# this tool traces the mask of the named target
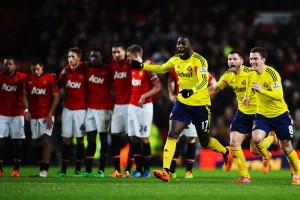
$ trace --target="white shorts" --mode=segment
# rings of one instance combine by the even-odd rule
[[[152,102],[143,105],[143,108],[136,106],[130,104],[128,110],[128,136],[136,136],[142,138],[149,138],[151,129],[153,114],[153,104]]]
[[[1,116],[0,114],[0,138],[5,138],[10,136],[13,139],[23,139],[25,138],[24,125],[24,116],[17,116],[13,117]]]
[[[194,124],[190,123],[192,124],[190,124],[188,130],[187,128],[183,130],[181,134],[180,135],[180,136],[184,136],[183,135],[187,137],[198,137],[196,129]]]
[[[46,128],[45,118],[41,118],[37,119],[31,119],[30,123],[31,125],[32,139],[36,139],[40,138],[43,134],[50,136],[52,135],[53,127],[49,129]],[[53,124],[54,122],[54,115],[52,118]]]
[[[111,134],[122,133],[128,133],[128,108],[129,104],[124,104],[126,105],[115,105],[114,108],[112,115],[111,128]]]
[[[112,112],[111,110],[102,110],[92,109],[88,108],[86,115],[85,122],[85,128],[86,132],[97,130],[98,133],[104,132],[108,132],[110,127]]]
[[[63,108],[62,117],[62,137],[73,137],[71,136],[78,137],[83,137],[84,135],[84,122],[86,114],[86,110],[72,110],[65,108]]]

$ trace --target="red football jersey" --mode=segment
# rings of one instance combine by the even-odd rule
[[[132,82],[131,80],[132,86],[132,93],[130,103],[131,104],[138,106],[138,102],[141,96],[145,93],[149,92],[153,87],[153,86],[152,82],[158,79],[158,77],[155,73],[146,71],[141,69],[133,69],[132,72]],[[153,97],[150,97],[146,99],[145,102],[146,103],[152,102]]]
[[[59,80],[58,82],[59,88],[65,88],[64,101],[64,107],[69,108],[67,109],[73,110],[86,109],[87,107],[87,88],[86,79],[87,65],[82,62],[80,62],[79,67],[74,70],[71,69],[69,64],[64,68],[60,74]]]
[[[5,116],[13,117],[14,116],[23,116],[24,114],[24,110],[22,101],[23,83],[25,80],[27,76],[26,74],[20,72],[16,72],[13,76],[10,76],[6,75],[2,70],[0,73],[0,88],[1,86],[0,93],[0,115]]]
[[[127,59],[119,62],[112,60],[110,64],[111,67],[113,72],[113,77],[115,89],[115,97],[116,101],[115,104],[129,104],[131,95],[131,69],[129,61]]]
[[[49,73],[45,72],[39,77],[37,77],[32,74],[28,75],[24,85],[25,85],[24,90],[28,92],[29,108],[31,116],[32,119],[44,118],[46,117],[51,106],[53,98],[52,94],[54,93],[58,93],[59,91],[55,81],[55,77]]]
[[[95,67],[89,66],[87,74],[88,84],[88,108],[106,110],[112,110],[112,101],[111,88],[113,79],[112,76],[112,71],[110,66],[106,64],[105,64],[101,67]]]

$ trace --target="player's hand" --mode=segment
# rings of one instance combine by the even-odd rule
[[[176,103],[177,99],[177,95],[169,95],[170,99],[170,100],[174,105]]]
[[[51,115],[47,115],[45,119],[45,121],[47,129],[51,129],[52,128],[54,123],[53,124],[52,117]]]
[[[142,108],[143,108],[144,102],[145,104],[146,99],[144,95],[142,95],[138,102],[138,106]]]
[[[143,67],[143,63],[140,62],[135,60],[132,60],[131,63],[131,69],[142,69]]]
[[[180,93],[181,93],[183,98],[187,98],[194,94],[193,91],[194,90],[188,89],[184,89],[179,92]]]
[[[261,93],[262,92],[262,88],[260,84],[257,82],[253,82],[252,87],[253,90],[254,88],[254,91]]]
[[[31,117],[30,112],[24,112],[24,118],[29,121],[31,120]]]
[[[244,96],[243,100],[242,101],[243,104],[245,105],[249,105],[249,97],[248,96]]]

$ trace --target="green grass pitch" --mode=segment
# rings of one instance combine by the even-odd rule
[[[104,199],[120,199],[124,200],[129,199],[137,199],[142,200],[146,199],[159,200],[163,200],[168,199],[177,200],[181,199],[186,200],[192,199],[207,200],[216,200],[220,199],[225,200],[251,200],[257,200],[261,199],[266,200],[275,200],[279,199],[300,200],[300,186],[295,186],[291,185],[291,177],[288,169],[271,171],[267,174],[263,174],[259,171],[250,171],[253,180],[253,184],[232,184],[232,182],[240,176],[238,171],[234,170],[227,172],[220,169],[209,171],[203,171],[197,168],[193,170],[194,179],[184,179],[185,172],[183,168],[177,168],[177,178],[165,183],[151,176],[150,178],[111,178],[107,177],[103,178],[75,178],[71,176],[75,168],[69,167],[68,172],[69,177],[61,178],[52,177],[60,168],[51,166],[49,172],[49,178],[32,178],[28,176],[37,171],[38,167],[21,167],[20,172],[21,176],[17,178],[10,177],[12,167],[4,167],[4,176],[0,178],[0,200],[19,199],[25,199],[32,200],[41,199],[45,200],[49,199],[53,200],[66,199],[70,200],[77,199],[83,200],[86,199],[90,200],[95,199],[99,200]],[[113,169],[109,166],[106,170],[107,175]],[[152,167],[152,169],[159,169],[162,167]],[[96,167],[94,167],[94,172],[96,171]]]

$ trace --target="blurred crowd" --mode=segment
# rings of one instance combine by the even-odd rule
[[[27,71],[31,57],[40,57],[44,60],[48,71],[58,74],[67,63],[67,51],[70,47],[77,46],[84,51],[84,60],[88,60],[88,53],[94,47],[100,47],[104,53],[107,63],[111,58],[111,47],[116,42],[120,42],[127,46],[137,43],[143,47],[145,60],[149,59],[157,63],[162,63],[168,60],[175,52],[177,37],[184,34],[192,38],[194,50],[204,56],[208,61],[210,73],[218,80],[227,68],[227,54],[232,48],[241,51],[245,60],[244,65],[249,66],[249,52],[253,46],[262,46],[268,50],[267,64],[274,67],[281,75],[284,88],[285,98],[295,124],[295,133],[294,148],[300,149],[300,121],[300,8],[298,0],[255,0],[251,1],[241,0],[237,3],[233,0],[221,1],[217,0],[203,1],[160,1],[156,0],[138,1],[119,1],[115,0],[105,1],[83,0],[60,0],[34,1],[33,7],[26,1],[22,2],[11,0],[9,4],[4,2],[0,9],[1,40],[0,56],[12,55],[18,60],[22,70]],[[220,93],[212,98],[212,127],[211,134],[221,140],[224,145],[228,145],[228,127],[236,108],[235,94],[229,89]],[[168,129],[168,117],[172,107],[167,91],[166,82],[167,75],[159,75],[164,87],[159,98],[155,100],[154,122],[161,132],[164,138]],[[260,22],[257,17],[260,12],[287,13],[292,16],[286,21]]]

